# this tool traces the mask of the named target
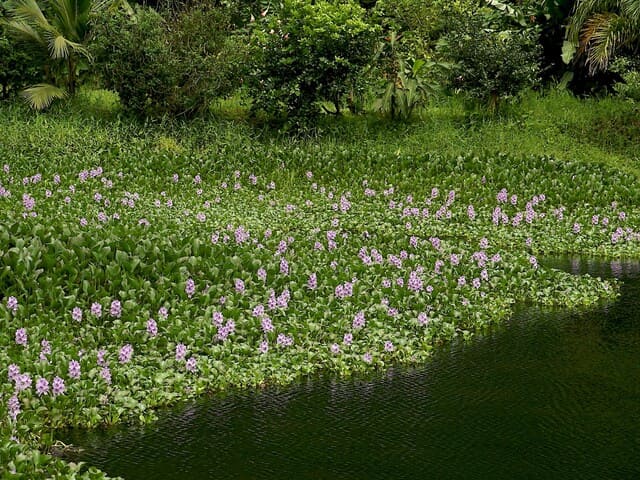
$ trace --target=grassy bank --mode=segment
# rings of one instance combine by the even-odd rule
[[[37,116],[16,105],[0,108],[0,164],[0,252],[2,256],[0,314],[0,405],[1,465],[11,478],[43,478],[56,471],[71,478],[73,466],[34,453],[33,447],[50,445],[55,427],[153,420],[153,408],[213,390],[288,382],[323,370],[348,375],[383,369],[391,364],[425,362],[434,346],[457,336],[466,338],[509,315],[514,302],[583,307],[616,295],[616,285],[589,277],[575,277],[539,266],[539,256],[567,253],[613,257],[637,256],[640,252],[640,205],[637,115],[632,105],[610,100],[581,102],[563,95],[529,99],[498,119],[470,113],[453,101],[435,106],[409,125],[392,125],[373,117],[331,120],[320,137],[297,142],[252,127],[228,106],[217,111],[217,118],[184,124],[144,125],[125,120],[99,104],[69,113],[61,110]],[[94,470],[86,478],[102,478]]]

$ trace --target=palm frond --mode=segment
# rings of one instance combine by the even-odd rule
[[[14,37],[24,40],[37,43],[44,46],[46,45],[46,43],[38,31],[34,27],[27,23],[21,20],[13,20],[5,23],[8,30]]]
[[[47,84],[38,84],[24,90],[21,94],[24,97],[31,107],[37,110],[43,110],[50,106],[53,100],[66,98],[67,92],[53,85]]]
[[[600,70],[606,69],[616,50],[637,38],[639,33],[633,26],[628,18],[617,14],[608,12],[594,15],[586,21],[581,34],[580,43],[580,53],[586,53],[586,62],[589,67],[591,73]]]
[[[50,35],[48,39],[48,48],[52,59],[64,59],[69,57],[70,51],[73,51],[91,60],[90,54],[87,48],[83,45],[79,43],[71,41],[61,35]]]
[[[51,26],[41,9],[36,0],[17,0],[14,2],[9,4],[8,12],[9,16],[12,20],[21,21],[36,26],[45,30],[49,30]]]

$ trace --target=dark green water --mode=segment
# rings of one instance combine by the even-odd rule
[[[213,479],[363,479],[635,479],[640,478],[640,265],[636,263],[597,263],[566,260],[557,266],[570,271],[623,278],[622,298],[617,302],[586,313],[522,311],[504,325],[466,344],[454,345],[438,353],[433,361],[419,369],[395,369],[377,378],[364,381],[320,379],[281,389],[248,392],[207,399],[161,413],[158,423],[143,427],[120,427],[107,430],[67,432],[62,439],[84,448],[78,459],[130,480]]]

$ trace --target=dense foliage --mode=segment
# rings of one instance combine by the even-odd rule
[[[6,24],[7,30],[16,38],[31,44],[31,48],[38,48],[42,54],[48,55],[43,65],[46,73],[47,83],[40,83],[27,88],[23,94],[32,107],[39,110],[47,108],[53,100],[75,95],[82,66],[90,57],[87,47],[90,37],[91,23],[95,17],[118,6],[121,0],[96,1],[92,0],[56,0],[39,4],[34,0],[11,0],[6,3],[8,20]]]
[[[147,7],[137,7],[133,14],[124,13],[103,16],[95,28],[95,40],[92,51],[96,60],[97,71],[105,87],[115,90],[119,95],[124,109],[137,116],[188,116],[207,110],[212,100],[229,94],[239,87],[247,59],[243,40],[231,35],[228,15],[223,10],[201,6],[195,6],[190,9],[176,13],[168,18]]]
[[[456,20],[441,44],[441,52],[456,63],[451,73],[451,82],[452,86],[487,104],[491,109],[495,109],[501,100],[514,97],[526,89],[534,86],[538,80],[539,70],[539,48],[534,37],[512,30],[500,30],[488,25],[480,15],[473,15],[466,18]]]
[[[325,100],[332,103],[336,111],[340,111],[344,96],[353,88],[358,76],[369,63],[373,55],[378,27],[367,22],[364,9],[352,2],[336,3],[328,1],[285,0],[276,15],[267,13],[257,24],[253,34],[255,44],[253,70],[249,78],[249,92],[253,99],[254,111],[263,111],[274,117],[284,116],[290,124],[303,125],[313,121],[319,112],[318,102]]]
[[[436,346],[455,337],[467,338],[509,315],[515,302],[578,307],[616,296],[616,285],[589,277],[575,277],[544,267],[542,256],[568,252],[614,257],[638,255],[640,251],[640,195],[635,174],[588,159],[562,161],[549,156],[481,154],[442,155],[429,153],[421,140],[403,148],[399,129],[380,138],[350,130],[341,142],[258,141],[251,135],[205,123],[146,130],[123,122],[101,122],[52,114],[30,120],[23,111],[7,110],[2,120],[9,135],[0,144],[4,164],[0,173],[0,251],[2,256],[0,314],[0,424],[2,469],[23,478],[73,478],[73,467],[37,453],[35,446],[50,447],[54,439],[48,432],[60,426],[153,420],[154,408],[211,390],[288,382],[321,371],[349,375],[383,369],[395,362],[423,362]],[[83,478],[101,478],[94,471]]]
[[[19,44],[6,32],[6,27],[1,23],[4,16],[4,11],[0,3],[0,98],[5,99],[17,93],[26,86],[36,82],[44,76],[40,66],[41,60],[38,58],[37,53]]]

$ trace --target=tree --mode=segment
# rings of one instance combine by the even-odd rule
[[[577,3],[567,29],[568,39],[577,47],[577,55],[585,55],[587,65],[591,73],[606,69],[615,53],[622,48],[640,43],[640,0],[582,0]]]
[[[48,107],[54,99],[58,99],[75,94],[77,86],[78,68],[82,59],[91,60],[87,47],[90,38],[90,21],[97,15],[120,4],[119,0],[47,0],[44,10],[35,0],[13,0],[8,7],[8,16],[9,20],[6,24],[8,31],[17,38],[37,45],[48,52],[50,62],[45,68],[49,82],[31,86],[22,93],[33,108],[40,110]]]

